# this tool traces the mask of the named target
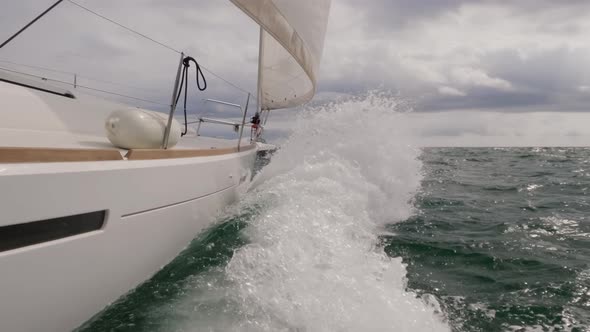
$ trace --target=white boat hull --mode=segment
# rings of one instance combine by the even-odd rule
[[[0,331],[66,331],[78,327],[106,306],[147,279],[175,257],[199,232],[213,223],[218,212],[236,199],[239,191],[249,182],[256,149],[243,152],[216,156],[156,160],[13,164],[0,164],[0,227],[4,226],[103,210],[107,211],[106,222],[100,230],[12,250],[0,252]]]

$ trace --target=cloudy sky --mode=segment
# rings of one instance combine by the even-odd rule
[[[511,137],[527,137],[521,141],[546,142],[549,134],[556,144],[590,145],[590,130],[580,123],[590,124],[590,42],[590,1],[580,0],[557,1],[545,0],[493,1],[431,0],[333,0],[318,90],[320,96],[358,95],[374,89],[392,91],[409,101],[415,111],[416,131],[425,136],[443,137],[453,146],[477,136],[489,145]],[[0,67],[22,70],[69,81],[74,72],[79,74],[79,83],[167,104],[179,55],[92,16],[67,1],[0,52]],[[207,68],[246,90],[255,91],[258,27],[228,1],[216,0],[76,0],[82,4],[193,56]],[[53,0],[3,0],[0,15],[0,39],[4,39],[53,2]],[[244,104],[245,94],[208,73],[209,89],[203,97],[217,98]],[[69,73],[52,73],[16,65],[11,62],[48,67]],[[285,115],[276,119],[290,119]]]

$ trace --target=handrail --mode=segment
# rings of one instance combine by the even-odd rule
[[[202,122],[206,122],[218,124],[228,125],[233,126],[238,126],[238,128],[241,124],[238,122],[234,122],[218,119],[201,117],[200,116],[199,120],[186,122],[188,123],[186,124],[192,124]]]
[[[246,103],[246,107],[243,113],[242,124],[241,128],[240,129],[240,133],[238,141],[238,145],[237,147],[238,153],[240,150],[240,146],[242,138],[244,126],[246,118],[246,115],[249,104],[249,102],[251,94],[249,92],[248,95]]]
[[[242,105],[226,102],[214,99],[207,99],[204,101],[209,102],[219,103],[220,104],[229,106],[238,108],[243,111],[243,110],[241,106]]]
[[[199,135],[200,127],[202,122],[208,122],[220,124],[233,125],[235,129],[235,126],[240,126],[240,134],[238,140],[237,150],[240,151],[240,147],[243,134],[243,129],[245,125],[245,122],[249,105],[249,102],[251,94],[249,92],[248,95],[245,108],[238,104],[231,103],[218,100],[214,99],[206,99],[205,102],[211,102],[220,104],[232,107],[239,108],[242,112],[242,121],[241,125],[238,123],[233,123],[220,120],[205,118],[199,118],[198,122],[199,124],[197,130],[197,136]]]
[[[204,117],[200,117],[198,120],[192,121],[187,122],[187,124],[203,123],[205,122],[224,125],[232,126],[236,127],[240,127],[242,125],[238,122],[226,121],[226,120],[211,118]],[[244,127],[252,126],[252,124],[248,123],[244,123]]]

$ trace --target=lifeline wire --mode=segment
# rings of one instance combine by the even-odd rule
[[[150,37],[135,30],[115,21],[84,6],[78,3],[73,0],[66,0],[70,3],[98,17],[103,19],[124,29],[146,39],[151,41],[176,53],[180,54],[181,52],[170,46],[156,40]],[[204,66],[201,65],[202,69],[231,86],[245,93],[251,93],[251,92],[236,85],[225,79]]]
[[[105,20],[120,27],[140,36],[153,42],[162,46],[179,54],[181,53],[181,52],[169,46],[150,37],[137,31],[130,28],[119,23],[100,14],[72,0],[66,0],[70,3],[88,12],[92,13],[92,14]]]
[[[77,87],[108,94],[114,95],[127,98],[159,105],[164,106],[168,106],[170,105],[158,102],[140,98],[127,95],[113,92],[105,90],[99,89],[77,84]],[[0,67],[0,70],[16,73],[32,77],[39,78],[45,81],[51,81],[72,86],[75,85],[73,83],[55,79],[48,78],[41,76],[31,74],[9,69],[8,68]]]
[[[182,53],[181,52],[170,46],[154,39],[148,36],[111,19],[99,13],[72,0],[66,0],[70,3],[102,19],[120,27],[143,38],[179,54]],[[197,84],[200,90],[201,89],[198,76],[200,74],[204,81],[205,87],[206,89],[206,83],[201,68],[222,81],[231,86],[245,93],[252,94],[251,92],[236,85],[203,66],[199,66],[194,59],[190,58],[194,61],[197,67]],[[62,2],[64,0],[59,0],[43,12],[0,45],[0,49],[11,41],[30,26]],[[84,88],[109,93],[116,95],[121,95],[105,91],[81,86]],[[122,95],[120,96],[129,97],[134,99],[143,100],[141,99],[123,95]]]
[[[26,25],[17,32],[10,37],[0,45],[0,49],[2,48],[15,38],[33,24],[38,20],[49,12],[62,2],[64,0],[59,0],[39,15]]]

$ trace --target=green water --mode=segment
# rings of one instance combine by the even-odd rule
[[[415,200],[420,212],[405,222],[390,226],[390,230],[398,235],[383,239],[388,254],[403,257],[408,266],[409,287],[438,296],[453,326],[460,331],[549,330],[587,331],[590,325],[590,203],[587,196],[590,185],[590,149],[470,149],[428,149],[423,155],[426,176],[422,184],[423,190]]]
[[[401,257],[407,266],[407,290],[425,298],[434,297],[439,304],[442,318],[454,331],[590,331],[590,202],[587,197],[590,186],[590,149],[537,149],[530,148],[496,149],[438,148],[424,150],[421,155],[424,177],[413,203],[417,212],[407,220],[386,226],[386,231],[379,238],[381,247],[390,257]],[[248,320],[239,308],[245,304],[232,296],[231,282],[224,277],[227,265],[236,251],[250,242],[244,234],[250,223],[268,210],[263,204],[274,204],[266,200],[262,205],[252,204],[219,221],[218,225],[200,236],[179,256],[150,280],[87,323],[81,331],[224,331],[222,320]],[[287,331],[314,331],[313,327],[300,326],[281,329]],[[310,292],[308,298],[314,301],[329,301]],[[187,324],[177,324],[190,321],[197,327]]]

